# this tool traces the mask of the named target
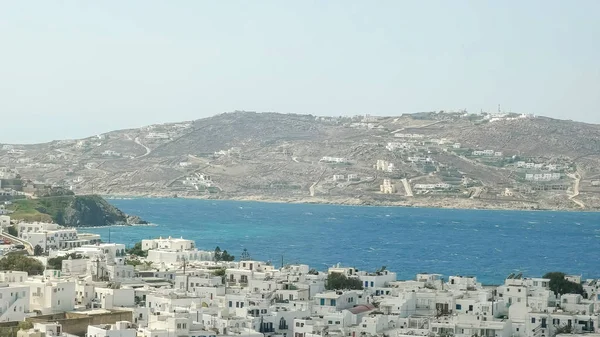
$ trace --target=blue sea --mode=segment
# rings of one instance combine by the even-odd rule
[[[600,250],[600,213],[587,212],[503,211],[383,207],[294,204],[176,199],[131,199],[109,201],[128,214],[137,215],[157,226],[111,227],[89,229],[84,231],[101,234],[104,241],[115,242],[125,243],[129,247],[142,239],[162,236],[182,237],[195,240],[199,249],[212,250],[217,246],[238,257],[245,248],[253,259],[271,261],[276,266],[291,263],[305,263],[320,271],[338,263],[363,270],[374,271],[382,266],[397,273],[399,279],[412,279],[419,272],[439,273],[445,275],[475,275],[483,284],[500,284],[511,272],[521,272],[526,276],[540,276],[549,271],[559,271],[591,277],[600,277],[598,266]]]

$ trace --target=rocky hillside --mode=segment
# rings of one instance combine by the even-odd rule
[[[40,221],[51,221],[63,226],[72,227],[95,226],[126,225],[142,224],[146,223],[136,216],[129,216],[110,204],[101,197],[94,195],[89,196],[63,196],[24,200],[17,200],[9,208],[15,212],[11,214],[11,218],[17,220]]]
[[[78,140],[65,140],[35,145],[6,145],[0,151],[0,165],[16,170],[22,177],[68,188],[79,194],[194,197],[199,198],[264,200],[268,201],[463,207],[547,209],[596,209],[600,207],[600,126],[596,125],[517,114],[476,114],[433,112],[384,117],[362,116],[352,117],[320,117],[294,114],[234,112],[194,121],[150,126],[138,129],[121,130]]]

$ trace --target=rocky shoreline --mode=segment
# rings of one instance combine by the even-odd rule
[[[414,198],[410,200],[386,201],[372,200],[368,200],[356,198],[344,198],[336,197],[332,198],[314,197],[289,197],[277,198],[258,195],[228,196],[224,197],[175,195],[171,193],[113,193],[102,196],[108,199],[141,198],[175,198],[209,200],[223,200],[248,201],[274,203],[305,204],[315,204],[351,206],[405,207],[426,208],[459,209],[502,210],[531,211],[537,210],[542,211],[583,211],[574,207],[551,207],[539,204],[535,202],[500,202],[495,204],[475,199],[435,198]],[[588,209],[584,211],[590,211],[595,212],[600,210]]]

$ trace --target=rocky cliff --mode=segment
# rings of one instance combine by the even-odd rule
[[[16,201],[12,206],[14,213],[10,215],[14,219],[19,219],[31,221],[46,221],[50,220],[61,225],[71,227],[96,226],[125,225],[143,224],[147,223],[136,216],[128,215],[110,204],[100,196],[93,195],[89,196],[64,196],[27,200]]]

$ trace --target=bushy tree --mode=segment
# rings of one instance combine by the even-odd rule
[[[16,226],[9,226],[8,228],[7,226],[7,231],[9,235],[11,235],[15,237],[18,237],[18,232],[16,228],[14,227]]]
[[[549,272],[542,277],[550,280],[549,285],[550,289],[557,295],[568,294],[578,294],[583,295],[584,291],[583,286],[580,284],[569,281],[565,279],[566,274],[561,272]]]
[[[14,271],[24,271],[31,275],[39,275],[43,273],[44,267],[42,263],[36,259],[32,258],[19,254],[7,254],[4,258],[0,259],[0,270],[7,271],[13,270]]]
[[[235,257],[234,256],[229,254],[226,250],[221,251],[220,247],[218,245],[215,249],[214,254],[214,261],[218,262],[222,261],[231,262],[229,261],[234,261]]]
[[[43,248],[39,245],[36,245],[34,248],[34,255],[37,256],[41,256],[44,252]]]
[[[71,253],[64,256],[61,256],[48,259],[47,266],[50,269],[54,269],[58,270],[62,269],[62,261],[67,260],[70,258],[73,259],[82,259],[83,257],[82,255],[74,253]]]
[[[362,282],[357,278],[347,278],[344,274],[338,273],[330,273],[327,278],[325,286],[327,290],[363,290]]]
[[[131,255],[135,255],[141,257],[147,257],[148,253],[142,249],[142,245],[140,241],[133,246],[133,247],[126,250],[127,253]]]
[[[217,246],[214,251],[214,261],[218,262],[221,261],[222,252],[219,246]]]
[[[221,259],[223,261],[228,261],[226,262],[234,261],[235,259],[235,257],[227,252],[227,250],[225,250],[222,252]]]

